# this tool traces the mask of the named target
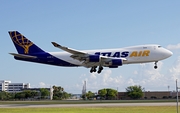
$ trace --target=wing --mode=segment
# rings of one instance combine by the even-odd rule
[[[75,59],[80,61],[84,61],[85,66],[87,67],[98,66],[98,65],[110,67],[110,66],[114,67],[112,66],[118,67],[116,66],[120,66],[124,63],[122,62],[128,60],[124,58],[118,58],[103,56],[101,55],[89,54],[83,51],[80,51],[73,49],[63,46],[60,45],[54,42],[51,43],[56,47],[61,49],[67,52],[72,54],[71,57]]]
[[[68,52],[72,54],[78,54],[83,55],[87,54],[87,53],[73,49],[63,46],[60,45],[54,42],[51,43],[56,47]]]
[[[85,52],[81,51],[80,51],[73,49],[63,46],[60,45],[55,42],[52,42],[52,44],[56,47],[65,51],[72,54],[71,57],[80,61],[86,60],[84,59],[89,56],[89,54]]]

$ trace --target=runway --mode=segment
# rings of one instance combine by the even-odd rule
[[[128,107],[137,106],[176,106],[176,102],[168,102],[164,103],[105,103],[89,104],[57,104],[41,105],[36,105],[20,104],[14,104],[0,105],[0,108],[43,108],[47,107],[45,108],[50,107],[48,108],[52,107],[50,108],[55,107],[59,108],[72,107],[126,107],[130,106]]]

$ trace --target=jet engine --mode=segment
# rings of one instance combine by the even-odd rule
[[[100,56],[98,55],[89,55],[86,59],[86,61],[91,62],[99,62],[100,60]]]
[[[121,59],[111,59],[110,61],[106,63],[109,67],[113,67],[116,66],[114,67],[118,66],[122,66],[123,64],[123,60]]]

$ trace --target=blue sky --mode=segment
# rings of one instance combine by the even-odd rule
[[[87,89],[95,92],[99,89],[104,88],[111,88],[118,89],[120,91],[125,91],[125,88],[131,85],[140,85],[148,91],[156,91],[158,90],[167,91],[169,85],[171,91],[175,90],[175,79],[180,79],[180,30],[180,1],[176,0],[171,1],[165,0],[153,0],[149,1],[137,0],[136,1],[116,0],[111,1],[109,0],[75,0],[55,0],[51,2],[47,0],[29,1],[13,1],[3,0],[0,5],[0,34],[1,40],[0,42],[1,46],[0,50],[1,52],[0,61],[1,63],[0,80],[9,80],[13,82],[19,82],[30,83],[32,87],[49,87],[53,85],[63,86],[68,93],[81,93],[83,85],[83,81],[87,80]],[[51,43],[53,41],[72,48],[80,50],[95,49],[118,48],[142,44],[159,44],[173,52],[173,56],[168,59],[158,62],[159,69],[155,70],[153,69],[154,63],[142,64],[125,65],[116,69],[111,69],[105,68],[101,74],[90,74],[88,69],[82,67],[74,68],[59,67],[18,61],[14,60],[12,56],[7,53],[16,52],[16,50],[8,34],[8,30],[17,30],[23,34],[32,41],[44,50],[47,51],[62,51],[53,47]]]

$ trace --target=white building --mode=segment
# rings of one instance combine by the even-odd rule
[[[5,91],[10,93],[21,92],[21,89],[28,88],[30,88],[30,83],[11,83],[11,81],[1,80],[0,81],[0,91]]]

